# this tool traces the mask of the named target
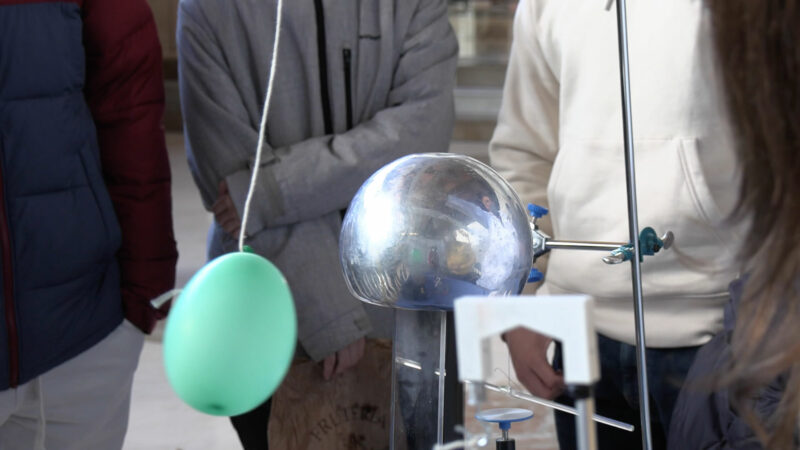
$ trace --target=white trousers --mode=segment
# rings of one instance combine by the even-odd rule
[[[0,392],[0,450],[27,450],[36,449],[65,450],[80,449],[115,450],[121,448],[127,430],[133,375],[137,367],[145,336],[133,325],[126,320],[96,345],[73,358],[15,389],[8,389]]]

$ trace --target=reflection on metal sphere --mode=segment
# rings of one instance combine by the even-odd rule
[[[362,301],[378,305],[410,309],[451,310],[455,299],[464,295],[515,295],[521,292],[532,265],[531,233],[526,211],[515,192],[494,170],[474,159],[462,155],[431,153],[403,157],[378,170],[362,186],[350,204],[340,236],[340,256],[346,280],[351,292]]]

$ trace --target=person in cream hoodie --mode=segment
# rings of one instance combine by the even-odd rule
[[[651,226],[660,233],[670,230],[675,234],[675,247],[646,259],[642,265],[648,372],[655,448],[663,446],[674,401],[698,347],[721,330],[728,285],[737,276],[732,259],[737,249],[737,232],[723,223],[735,204],[737,193],[737,165],[711,41],[711,21],[702,0],[649,1],[633,0],[627,5],[636,173],[640,227]],[[490,164],[510,182],[524,202],[546,206],[551,212],[544,228],[553,238],[602,241],[628,241],[628,228],[616,14],[601,0],[521,0],[516,12],[513,41],[498,124],[490,144]],[[595,391],[599,413],[634,424],[639,424],[631,270],[628,264],[606,266],[597,252],[551,251],[539,294],[589,293],[595,300],[602,378]],[[563,392],[559,348],[552,368],[545,355],[551,339],[519,328],[504,335],[519,380],[535,395],[554,399]],[[601,426],[598,430],[601,448],[640,448],[642,436]],[[573,418],[556,416],[561,449],[574,445]]]

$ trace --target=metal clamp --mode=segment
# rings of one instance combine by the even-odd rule
[[[585,241],[567,241],[555,240],[539,229],[536,221],[548,213],[547,209],[537,205],[529,204],[528,209],[531,215],[530,225],[532,237],[533,263],[539,257],[554,249],[610,251],[610,255],[601,258],[607,264],[618,264],[630,260],[634,253],[634,247],[632,243]],[[641,252],[640,261],[646,256],[653,255],[662,249],[669,249],[674,241],[674,234],[669,230],[659,238],[653,228],[647,227],[640,232],[639,239]]]
[[[650,227],[646,227],[641,232],[639,236],[640,248],[641,253],[640,258],[641,263],[645,256],[649,256],[653,255],[662,249],[666,249],[670,248],[674,240],[674,235],[671,231],[667,231],[664,235],[659,238],[654,230]],[[618,264],[630,260],[633,256],[634,249],[632,244],[629,243],[613,251],[609,256],[603,257],[603,261],[608,264]]]

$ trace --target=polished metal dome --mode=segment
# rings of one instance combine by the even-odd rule
[[[508,183],[490,167],[470,157],[454,154],[431,153],[405,156],[381,168],[364,183],[352,201],[345,217],[340,238],[340,256],[346,280],[351,292],[364,302],[397,308],[435,310],[451,310],[455,299],[464,295],[515,295],[521,292],[532,265],[531,232],[525,208]]]

